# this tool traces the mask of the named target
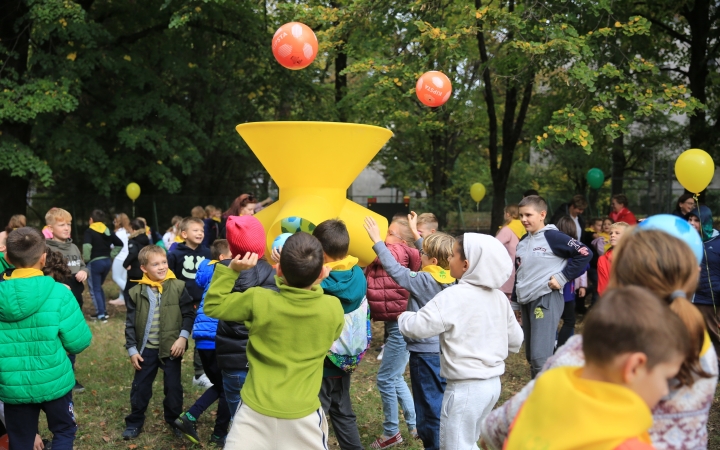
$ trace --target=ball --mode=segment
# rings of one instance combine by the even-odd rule
[[[282,233],[294,233],[300,231],[303,218],[293,216],[291,217],[285,218],[281,220],[281,229]]]
[[[275,238],[272,244],[272,250],[275,250],[284,245],[287,239],[291,236],[292,236],[292,233],[282,233]]]
[[[446,103],[452,94],[452,86],[449,78],[441,72],[437,71],[430,71],[423,74],[418,80],[416,86],[416,94],[418,98],[424,105],[432,107],[439,107]]]
[[[314,60],[318,52],[318,42],[314,32],[307,25],[297,22],[291,22],[281,26],[276,32],[272,41],[272,49],[275,59],[284,67],[293,70],[297,70],[302,69],[310,65]]]
[[[677,216],[666,214],[660,214],[648,217],[637,226],[642,229],[651,229],[663,231],[685,242],[693,251],[699,264],[701,263],[704,255],[704,249],[701,236],[687,221]]]

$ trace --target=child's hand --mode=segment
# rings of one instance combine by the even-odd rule
[[[75,277],[77,281],[82,283],[83,282],[87,279],[87,272],[81,270],[81,271],[78,272]]]
[[[171,348],[170,353],[172,357],[176,358],[180,357],[184,354],[186,347],[187,339],[184,337],[179,337],[174,343]]]
[[[586,288],[582,287],[578,289],[578,297],[582,298],[586,296]]]
[[[43,450],[45,447],[40,436],[37,434],[36,434],[34,443],[33,450]]]
[[[250,269],[256,266],[258,261],[258,254],[254,253],[247,252],[241,260],[241,255],[238,254],[232,261],[229,266],[233,270],[239,273],[241,271]]]
[[[275,248],[273,248],[271,254],[271,258],[275,263],[279,263],[282,250],[282,246]]]
[[[548,283],[548,285],[551,290],[560,290],[561,288],[560,284],[557,281],[553,275]]]
[[[414,237],[415,241],[417,241],[421,237],[417,229],[417,215],[418,214],[413,211],[412,210],[408,216],[408,221],[409,225]]]
[[[144,361],[140,354],[135,354],[131,356],[130,357],[131,363],[133,366],[137,371],[141,370],[141,368],[140,363]]]
[[[373,218],[368,216],[366,217],[363,225],[373,243],[377,243],[382,241],[379,228],[376,222]]]
[[[132,269],[130,268],[133,266],[130,265],[126,267],[126,271],[127,269],[128,271]]]

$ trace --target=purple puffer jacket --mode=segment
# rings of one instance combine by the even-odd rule
[[[384,269],[377,257],[365,270],[368,285],[367,298],[371,312],[371,318],[376,321],[396,321],[398,316],[407,310],[407,304],[409,296],[409,292],[398,285]],[[391,244],[386,246],[398,262],[403,266],[413,271],[419,271],[421,264],[419,251],[404,244]]]

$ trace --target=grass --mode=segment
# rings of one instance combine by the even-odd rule
[[[129,412],[129,397],[133,373],[124,345],[124,308],[109,307],[110,320],[106,324],[88,321],[93,335],[92,345],[77,358],[76,368],[78,380],[87,387],[85,392],[74,396],[75,408],[79,427],[75,444],[75,450],[98,449],[183,449],[210,447],[203,444],[197,446],[174,437],[165,424],[162,413],[162,373],[158,374],[153,389],[154,394],[148,409],[144,433],[135,441],[122,441],[121,434],[124,429],[124,418]],[[353,377],[351,394],[363,444],[367,447],[382,431],[382,408],[375,381],[380,362],[376,359],[383,335],[382,323],[373,323],[373,345]],[[522,352],[510,356],[506,362],[506,372],[502,379],[502,394],[500,404],[522,388],[529,379],[529,369]],[[203,392],[192,386],[192,353],[183,359],[184,408],[188,408]],[[708,427],[710,438],[708,449],[720,448],[720,414],[718,410],[719,397],[716,393]],[[199,418],[198,432],[204,444],[209,439],[214,423],[216,405],[212,407]],[[405,442],[394,448],[403,449],[422,449],[422,443],[412,440],[405,424],[401,422],[401,428]],[[116,298],[118,286],[108,281],[104,287],[108,298]],[[85,313],[89,320],[89,314],[93,312],[92,304],[86,292]],[[41,435],[46,438],[51,437],[41,417]],[[329,448],[340,449],[331,432]]]

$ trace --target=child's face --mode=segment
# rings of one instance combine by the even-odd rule
[[[619,241],[624,231],[624,229],[620,227],[619,227],[612,229],[609,234],[610,245],[614,247]]]
[[[219,209],[215,209],[212,215],[212,217],[219,218],[221,218],[222,214],[222,211]]]
[[[64,242],[70,238],[71,228],[71,222],[67,221],[58,220],[53,225],[49,225],[53,235],[53,240]]]
[[[437,258],[431,257],[429,257],[424,248],[420,250],[421,258],[421,267],[425,267],[429,265],[436,265],[439,263],[438,262]]]
[[[385,241],[386,244],[399,244],[404,242],[401,236],[401,227],[398,223],[394,222],[389,225],[387,235]]]
[[[148,260],[147,265],[141,265],[141,270],[149,276],[147,277],[154,281],[160,281],[164,280],[167,274],[168,269],[168,265],[166,256],[157,254],[150,254]]]
[[[602,232],[603,226],[603,222],[600,220],[598,220],[594,222],[593,226],[593,230],[597,233],[598,233]]]
[[[4,253],[6,250],[7,233],[1,233],[0,236],[0,252]]]
[[[655,365],[652,369],[648,370],[646,364],[635,369],[634,377],[628,383],[628,387],[643,399],[650,409],[654,408],[662,398],[669,394],[669,381],[676,376],[683,362],[683,358],[678,355],[672,360]]]
[[[469,262],[461,257],[460,251],[457,241],[453,246],[453,253],[449,260],[450,275],[454,278],[459,280],[464,274],[467,270],[469,266]]]
[[[603,223],[602,227],[602,231],[605,233],[609,233],[610,231],[610,226],[612,225],[612,221],[608,220],[604,220]]]
[[[419,235],[424,238],[436,232],[437,231],[428,224],[424,223],[417,225],[417,230]]]
[[[540,230],[545,226],[544,221],[546,215],[546,211],[538,211],[532,206],[522,206],[519,210],[520,219],[523,225],[529,233],[533,233]]]
[[[186,231],[182,231],[181,234],[182,238],[187,242],[193,245],[199,245],[202,243],[204,236],[204,229],[203,225],[192,223],[190,223]]]
[[[701,228],[701,223],[698,217],[697,217],[693,215],[688,218],[688,220],[689,224],[699,232],[700,232]]]

